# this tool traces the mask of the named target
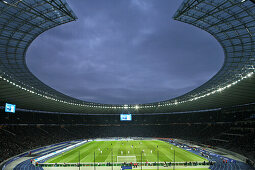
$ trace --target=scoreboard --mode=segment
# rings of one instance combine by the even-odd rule
[[[120,121],[132,121],[132,115],[130,114],[120,114]]]
[[[14,113],[15,113],[16,105],[6,103],[5,108],[5,112]]]

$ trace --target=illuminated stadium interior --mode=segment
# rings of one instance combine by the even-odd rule
[[[23,109],[49,111],[51,112],[96,113],[118,113],[124,109],[132,110],[132,112],[146,113],[155,112],[174,112],[211,109],[226,107],[234,105],[250,103],[254,101],[253,87],[254,59],[253,55],[254,47],[254,39],[253,35],[254,29],[254,18],[253,13],[254,9],[254,5],[252,1],[225,1],[221,2],[201,1],[185,1],[175,14],[173,18],[182,22],[189,23],[206,31],[216,38],[224,50],[225,56],[225,61],[223,67],[214,77],[204,84],[196,89],[182,96],[166,101],[162,101],[154,103],[131,105],[114,105],[95,103],[75,99],[60,93],[44,84],[33,75],[26,66],[25,58],[28,47],[37,36],[49,29],[68,22],[76,20],[77,18],[66,2],[54,2],[53,4],[46,1],[34,4],[33,2],[19,1],[2,1],[1,4],[1,31],[1,53],[6,55],[1,58],[1,96],[4,101],[15,103]],[[22,99],[26,98],[25,102],[18,102]],[[13,94],[20,93],[13,98]],[[38,5],[38,9],[34,7]]]
[[[255,0],[185,0],[176,12],[172,19],[195,26],[211,34],[218,42],[224,50],[224,63],[219,72],[208,81],[199,87],[181,96],[169,100],[152,103],[129,105],[103,104],[84,101],[65,95],[46,85],[30,72],[26,64],[26,52],[30,45],[39,35],[52,28],[78,19],[65,0],[0,0],[0,97],[1,121],[0,130],[3,129],[3,140],[11,138],[8,134],[23,139],[23,131],[29,136],[23,140],[31,139],[31,147],[26,150],[59,142],[84,138],[102,138],[118,136],[127,137],[131,136],[150,137],[171,137],[204,142],[209,145],[216,145],[229,139],[222,139],[221,132],[232,130],[233,137],[240,126],[248,131],[247,148],[254,156],[254,126],[255,78],[254,74],[255,66]],[[43,143],[46,137],[42,140],[38,139],[42,144],[36,145],[32,142],[35,135],[41,133],[48,134],[52,132],[58,136],[50,141]],[[5,103],[16,104],[17,115],[5,114]],[[132,121],[123,123],[118,120],[121,113],[133,113]],[[50,127],[40,128],[48,123]],[[209,142],[206,140],[211,137],[214,139]],[[68,137],[75,132],[76,136]],[[28,127],[24,125],[31,125],[34,129]],[[15,155],[10,154],[6,159]],[[6,147],[3,143],[2,148]],[[82,129],[84,125],[86,130]]]

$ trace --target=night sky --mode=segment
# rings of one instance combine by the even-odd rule
[[[55,28],[44,33],[35,40],[30,47],[27,53],[27,63],[30,70],[41,80],[48,85],[61,92],[70,96],[87,101],[111,104],[136,104],[153,102],[167,100],[185,93],[201,85],[212,77],[222,66],[224,59],[223,50],[216,40],[208,33],[190,25],[173,20],[172,17],[181,4],[182,0],[69,0],[68,3],[78,17],[78,20]]]

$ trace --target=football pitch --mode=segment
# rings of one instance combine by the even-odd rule
[[[208,160],[204,158],[170,144],[163,141],[155,140],[131,140],[129,141],[95,141],[89,142],[85,144],[74,149],[57,156],[48,160],[46,163],[75,163],[79,162],[84,163],[91,163],[95,161],[96,163],[115,162],[121,162],[121,163],[125,162],[129,163],[130,162],[141,162],[141,158],[143,162],[158,162],[156,161],[163,162],[178,162],[202,162]]]

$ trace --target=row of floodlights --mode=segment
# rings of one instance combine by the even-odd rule
[[[144,108],[148,108],[159,107],[176,105],[181,104],[192,101],[195,101],[202,98],[212,95],[216,93],[221,92],[235,85],[244,79],[245,79],[249,78],[253,76],[254,72],[251,72],[246,75],[247,76],[242,76],[240,79],[233,82],[232,83],[217,89],[210,92],[206,94],[201,95],[193,98],[181,101],[176,100],[173,102],[166,102],[161,104],[155,105],[157,104],[145,105],[124,105],[112,106],[100,105],[84,104],[80,104],[66,101],[54,98],[55,97],[50,97],[44,94],[38,93],[35,91],[21,86],[9,80],[4,77],[0,76],[0,80],[1,79],[16,87],[28,92],[32,94],[34,94],[44,98],[50,100],[66,104],[77,106],[87,107],[96,108],[115,109],[136,109],[136,110]],[[31,88],[35,89],[34,87]]]

